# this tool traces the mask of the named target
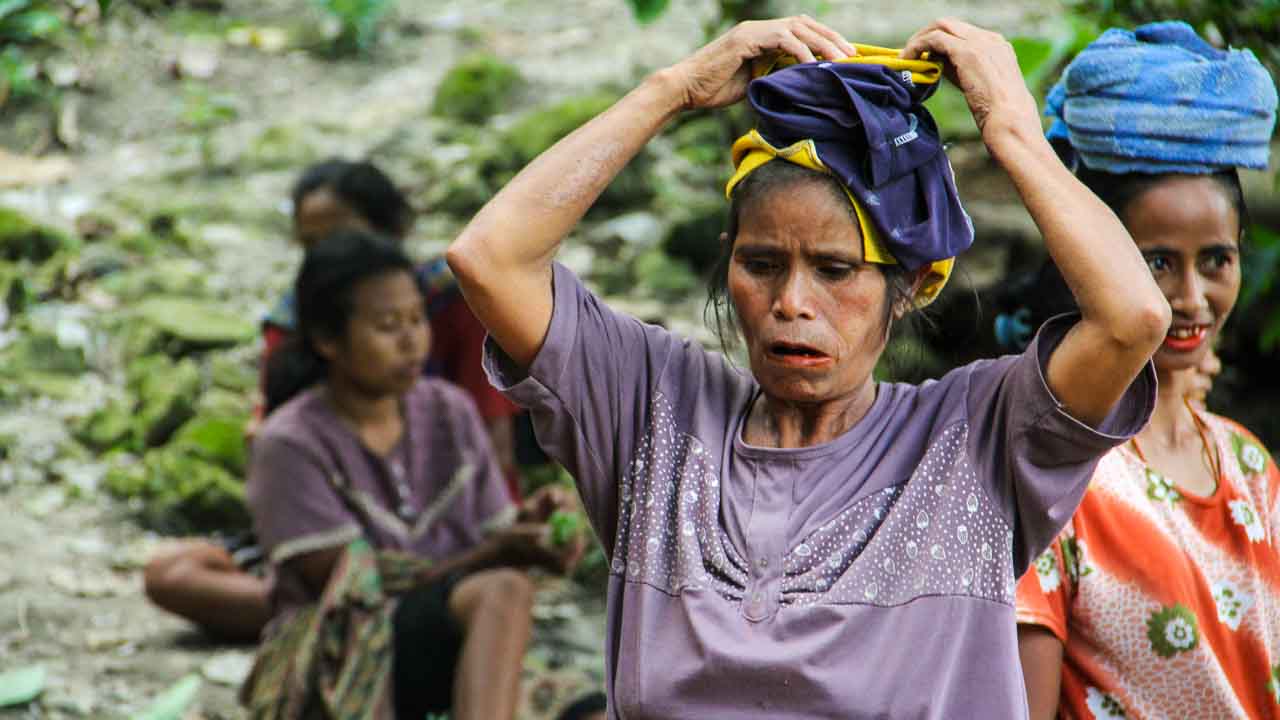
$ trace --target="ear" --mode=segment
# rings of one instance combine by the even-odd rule
[[[910,287],[910,293],[908,298],[899,299],[895,304],[893,311],[895,321],[899,320],[915,308],[915,298],[917,294],[923,286],[929,274],[930,270],[929,265],[919,268],[908,276]]]

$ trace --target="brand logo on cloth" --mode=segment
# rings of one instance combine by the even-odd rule
[[[901,80],[909,86],[914,87],[915,85],[912,76],[911,72],[908,70],[902,70],[900,73]]]
[[[918,138],[918,118],[914,113],[908,114],[909,120],[909,131],[894,138],[894,143],[895,147],[900,147]]]

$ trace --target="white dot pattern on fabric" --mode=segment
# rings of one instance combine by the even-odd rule
[[[796,540],[783,559],[780,605],[851,604],[899,605],[924,595],[964,595],[1013,604],[1012,530],[980,486],[966,455],[967,428],[956,424],[938,435],[908,481],[866,495],[807,536]],[[621,484],[618,534],[612,572],[675,595],[686,589],[708,589],[731,601],[743,601],[750,581],[749,566],[730,542],[719,522],[720,497],[717,467],[701,442],[677,429],[669,401],[659,392],[653,399],[653,417]]]

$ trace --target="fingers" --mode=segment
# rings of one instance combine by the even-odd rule
[[[814,55],[819,55],[828,60],[839,60],[856,54],[856,50],[836,31],[806,16],[800,16],[792,20],[792,33],[808,47]]]

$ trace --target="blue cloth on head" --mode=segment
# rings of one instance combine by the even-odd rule
[[[914,83],[910,73],[875,64],[818,62],[793,65],[751,81],[746,97],[758,116],[757,132],[777,148],[806,140],[813,141],[818,157],[854,196],[880,232],[882,242],[905,269],[913,270],[960,254],[973,243],[973,227],[959,200],[951,167],[934,120],[922,104],[936,89],[936,84]]]
[[[1133,31],[1114,28],[1106,31],[1072,61],[1047,97],[1046,115],[1055,118],[1047,137],[1067,140],[1078,159],[1091,169],[1120,174],[1133,172],[1206,174],[1233,167],[1266,169],[1276,116],[1277,94],[1273,79],[1249,50],[1218,50],[1203,40],[1185,22],[1171,21],[1144,25]]]

